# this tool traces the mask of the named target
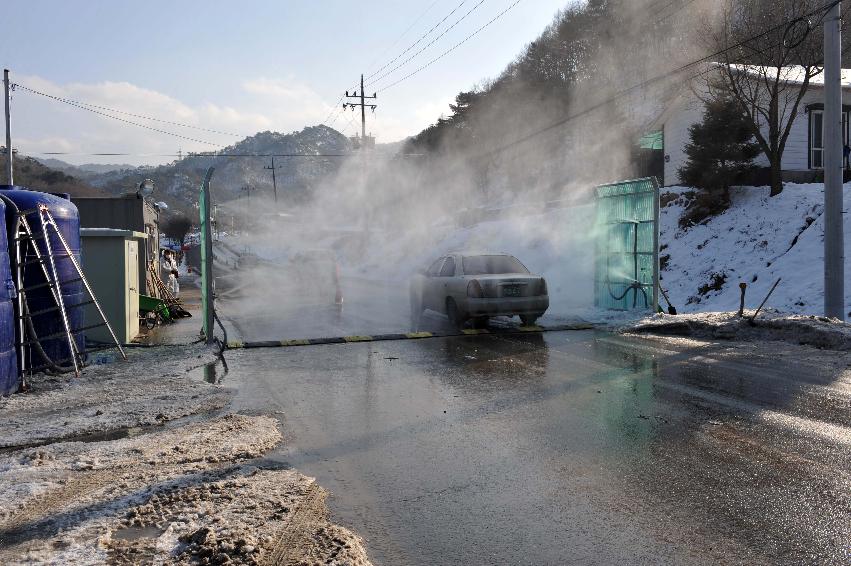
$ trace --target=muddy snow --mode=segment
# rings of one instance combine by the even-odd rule
[[[811,346],[822,349],[845,351],[851,350],[851,325],[835,319],[811,315],[791,315],[770,309],[761,312],[755,317],[755,311],[746,309],[741,317],[735,312],[717,312],[670,315],[660,313],[621,327],[622,331],[627,332],[744,341],[781,341],[789,343]]]
[[[282,441],[277,418],[229,414],[226,409],[232,393],[220,384],[205,382],[203,367],[216,361],[215,353],[199,345],[131,349],[129,361],[91,367],[79,379],[40,376],[31,383],[32,391],[0,400],[0,563],[73,564],[254,564],[277,563],[369,564],[361,538],[328,521],[324,490],[311,479],[294,470],[266,465],[261,457]]]

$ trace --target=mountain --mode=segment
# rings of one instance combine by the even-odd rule
[[[279,199],[284,203],[298,203],[306,200],[319,180],[337,171],[351,150],[351,143],[344,135],[323,125],[305,128],[299,132],[284,134],[267,131],[251,136],[216,153],[193,154],[168,164],[159,166],[145,166],[129,169],[86,174],[87,181],[98,188],[115,195],[133,191],[143,179],[149,178],[154,181],[157,189],[152,199],[165,202],[170,210],[194,214],[193,205],[197,202],[200,184],[208,167],[216,167],[211,183],[212,198],[219,204],[239,198],[245,186],[253,187],[255,195],[273,195],[272,171],[264,168],[271,166],[272,158],[260,156],[275,154],[335,155],[327,158],[279,157],[274,158]]]
[[[104,191],[91,185],[86,181],[56,169],[49,167],[35,159],[24,156],[17,156],[14,161],[14,176],[15,184],[35,190],[50,192],[68,193],[72,196],[105,196]],[[0,156],[0,170],[5,170],[5,156]],[[3,182],[7,182],[4,177]]]
[[[127,164],[100,164],[90,163],[78,165],[74,165],[55,158],[35,158],[40,162],[48,167],[82,179],[101,174],[117,171],[135,169],[135,166]]]

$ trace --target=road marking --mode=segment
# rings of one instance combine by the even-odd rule
[[[579,323],[565,324],[546,327],[536,325],[515,327],[496,327],[489,329],[465,329],[458,331],[415,332],[392,334],[366,335],[359,335],[305,339],[295,339],[256,341],[231,341],[226,345],[230,349],[248,349],[282,347],[304,346],[366,342],[425,339],[432,338],[529,333],[539,333],[559,331],[586,330],[594,330],[595,324],[581,322]]]
[[[406,332],[405,337],[409,339],[414,339],[429,338],[433,337],[433,333],[429,332],[412,332],[407,334]]]

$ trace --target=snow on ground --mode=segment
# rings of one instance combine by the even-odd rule
[[[745,310],[741,318],[737,312],[714,312],[671,315],[659,313],[625,326],[620,329],[629,332],[733,340],[778,340],[825,349],[844,351],[851,351],[851,325],[841,323],[833,319],[811,315],[791,315],[772,309],[760,311],[757,317],[752,319],[756,310]]]
[[[31,383],[31,392],[0,398],[0,448],[29,445],[47,441],[150,425],[156,425],[189,415],[207,412],[223,407],[229,402],[230,396],[222,387],[205,383],[198,377],[186,376],[195,369],[216,361],[214,352],[200,345],[128,348],[128,363],[118,359],[109,364],[91,366],[78,378],[37,375]]]
[[[35,376],[31,391],[0,400],[0,564],[26,563],[37,564],[200,564],[314,563],[369,565],[361,538],[328,521],[324,492],[312,479],[292,470],[264,464],[261,457],[281,441],[278,419],[268,416],[245,416],[226,413],[231,391],[217,383],[207,382],[205,367],[217,359],[214,352],[198,344],[130,348],[127,362],[120,360],[88,367],[80,378]]]
[[[28,449],[0,457],[0,523],[4,538],[0,558],[3,563],[80,564],[116,563],[225,564],[289,563],[307,560],[331,564],[368,564],[360,538],[328,522],[324,505],[325,492],[296,470],[264,469],[251,465],[250,460],[263,455],[282,439],[275,418],[229,415],[175,429],[109,442],[68,442]],[[36,484],[39,489],[28,492],[21,488]]]
[[[787,184],[779,196],[769,197],[769,187],[743,187],[731,189],[732,205],[728,210],[700,225],[684,229],[679,229],[678,222],[687,202],[686,194],[693,189],[681,187],[668,187],[662,190],[679,196],[661,210],[662,283],[679,312],[738,311],[740,293],[739,282],[747,283],[746,306],[755,309],[778,278],[782,280],[766,304],[781,311],[796,314],[821,314],[823,310],[823,184]],[[846,213],[845,248],[851,251],[851,230]],[[851,205],[851,183],[844,186],[845,207]],[[851,284],[846,283],[845,305],[851,305]],[[851,266],[846,259],[845,281],[851,281]]]

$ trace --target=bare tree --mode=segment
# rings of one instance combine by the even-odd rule
[[[752,126],[756,140],[769,163],[771,179],[771,197],[782,193],[782,157],[794,122],[799,113],[801,103],[811,83],[811,79],[822,72],[822,45],[821,20],[823,12],[816,11],[824,0],[725,0],[720,24],[715,32],[710,33],[713,51],[724,51],[719,57],[721,86],[739,102]],[[707,79],[710,90],[718,86],[716,73],[708,73]]]

